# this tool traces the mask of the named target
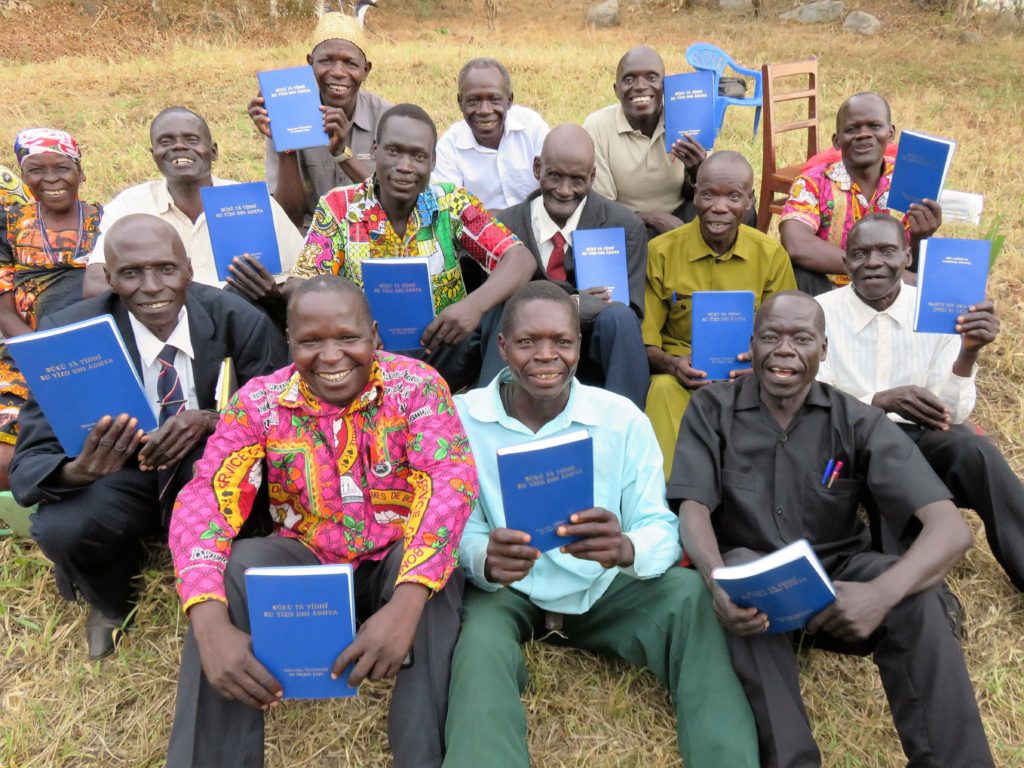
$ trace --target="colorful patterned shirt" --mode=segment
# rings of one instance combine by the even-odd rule
[[[345,408],[321,401],[308,388],[293,365],[253,380],[240,389],[222,415],[191,480],[176,498],[169,538],[183,608],[210,599],[226,601],[223,579],[233,540],[250,512],[266,466],[271,512],[277,535],[300,539],[325,563],[353,563],[384,558],[391,544],[403,540],[405,553],[397,583],[419,583],[435,591],[441,589],[458,563],[457,546],[477,492],[477,474],[469,444],[445,382],[424,363],[378,351],[366,389]]]
[[[320,199],[305,244],[291,275],[307,279],[325,273],[340,275],[362,287],[361,262],[371,258],[428,257],[436,313],[464,298],[466,290],[459,264],[459,248],[463,250],[490,273],[506,250],[519,242],[518,238],[491,215],[475,197],[462,188],[445,183],[431,184],[419,196],[403,237],[396,234],[375,192],[376,178],[372,177],[361,184],[334,189]]]
[[[872,213],[890,213],[887,204],[894,166],[892,159],[883,157],[883,172],[872,197],[869,201],[862,193],[857,183],[853,181],[841,160],[809,168],[794,181],[779,221],[796,220],[809,225],[819,238],[845,250],[847,235],[857,221]],[[849,276],[844,274],[827,276],[834,284],[844,285],[850,282]],[[909,228],[909,220],[904,216],[904,227]]]

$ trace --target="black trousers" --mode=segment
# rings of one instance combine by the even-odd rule
[[[427,602],[415,636],[411,666],[403,668],[396,677],[388,719],[388,737],[396,768],[435,768],[442,765],[451,660],[460,627],[464,574],[457,568],[444,588]],[[166,764],[167,768],[258,768],[264,764],[264,712],[222,697],[206,680],[194,635],[190,626],[183,648],[174,716]],[[274,535],[235,541],[224,577],[231,623],[246,633],[250,632],[244,573],[249,566],[318,565],[318,558],[300,541]],[[392,594],[401,563],[404,547],[399,543],[393,546],[384,561],[362,563],[355,572],[356,620],[363,621],[385,604]]]
[[[952,630],[937,588],[930,588],[907,598],[894,607],[867,643],[848,644],[822,631],[803,637],[803,642],[841,653],[874,656],[908,763],[908,768],[995,768],[962,652]],[[799,671],[792,634],[783,633],[742,637],[726,634],[734,667],[746,692],[756,721],[763,768],[818,768],[822,764],[819,750],[813,738],[799,687]],[[858,553],[829,572],[833,580],[865,582],[890,567],[897,557],[873,552]],[[746,562],[759,555],[748,550],[733,550],[723,556],[727,564]]]

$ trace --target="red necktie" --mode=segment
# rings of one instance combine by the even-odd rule
[[[567,282],[567,274],[564,267],[565,249],[565,239],[561,232],[556,232],[552,237],[553,249],[548,262],[547,271],[549,279],[556,281]]]

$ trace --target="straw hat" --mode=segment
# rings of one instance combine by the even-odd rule
[[[356,18],[339,12],[327,12],[319,20],[312,36],[310,51],[325,41],[335,39],[351,42],[359,48],[365,54],[365,36],[362,28]]]

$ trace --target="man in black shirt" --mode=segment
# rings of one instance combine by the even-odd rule
[[[751,347],[754,375],[736,383],[707,386],[694,395],[682,424],[669,489],[670,498],[681,498],[680,523],[683,545],[709,586],[720,622],[725,626],[736,671],[744,686],[757,721],[762,763],[770,768],[821,765],[800,694],[798,664],[788,634],[766,634],[769,619],[754,608],[739,608],[711,578],[714,567],[751,560],[804,537],[810,542],[836,586],[837,600],[810,620],[807,641],[843,653],[873,654],[910,765],[945,767],[994,766],[961,650],[947,619],[938,588],[947,572],[971,546],[971,534],[942,484],[910,440],[881,412],[814,380],[827,348],[823,314],[813,298],[791,291],[775,295],[762,306],[756,318]],[[864,494],[869,493],[884,518],[897,529],[913,516],[922,524],[922,534],[901,558],[870,551],[870,533],[856,512]],[[843,466],[830,485],[821,479],[831,459]]]

